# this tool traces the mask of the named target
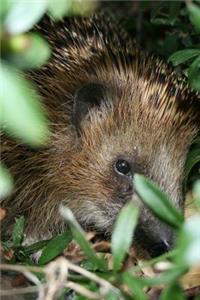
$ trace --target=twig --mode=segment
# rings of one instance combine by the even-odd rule
[[[4,264],[0,264],[0,270],[7,270],[21,272],[23,273],[28,271],[32,272],[41,273],[45,273],[44,268],[35,266],[26,266],[18,265]]]
[[[110,290],[114,293],[122,300],[122,295],[120,291],[114,286],[109,282],[100,277],[95,274],[80,267],[72,263],[65,258],[61,257],[44,267],[30,266],[13,265],[7,264],[0,264],[0,270],[10,270],[14,271],[21,272],[30,280],[36,284],[37,286],[25,288],[15,289],[10,290],[6,291],[2,291],[3,295],[12,295],[15,293],[20,294],[24,293],[39,292],[39,299],[46,300],[52,300],[57,292],[66,287],[71,288],[82,295],[86,296],[90,299],[102,299]],[[95,293],[76,283],[68,280],[68,270],[78,273],[92,281],[96,282],[99,286],[99,294]],[[30,272],[38,273],[42,273],[46,275],[47,284],[40,284],[40,282],[36,276]]]
[[[65,286],[72,289],[78,293],[82,295],[87,297],[89,299],[102,299],[102,298],[99,294],[92,292],[83,286],[79,284],[69,281]]]
[[[34,293],[38,292],[38,286],[29,286],[31,287],[19,288],[15,288],[7,290],[0,290],[0,296],[6,296],[23,294],[27,294]]]

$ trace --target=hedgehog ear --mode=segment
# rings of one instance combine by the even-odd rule
[[[81,123],[86,117],[87,116],[89,111],[94,108],[99,108],[102,102],[105,98],[105,94],[106,88],[104,85],[96,83],[90,83],[86,85],[77,90],[74,96],[73,112],[72,119],[73,117],[73,122],[77,129],[80,129]]]

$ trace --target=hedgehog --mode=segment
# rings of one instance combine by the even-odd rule
[[[189,148],[200,130],[200,94],[189,89],[182,75],[176,73],[160,59],[141,50],[124,32],[119,25],[102,16],[96,15],[90,17],[70,17],[56,23],[46,18],[37,29],[49,43],[52,49],[52,55],[48,63],[39,70],[31,72],[27,75],[37,87],[42,99],[42,103],[49,120],[51,136],[47,145],[40,149],[33,149],[8,137],[4,138],[2,144],[2,158],[14,178],[15,186],[12,195],[4,199],[2,205],[9,211],[2,228],[12,228],[15,216],[24,215],[26,219],[26,232],[27,240],[36,240],[49,237],[66,229],[66,223],[59,214],[59,206],[62,204],[70,208],[85,230],[93,230],[109,238],[118,213],[130,199],[141,209],[134,240],[154,257],[167,251],[172,247],[175,237],[171,229],[155,217],[140,199],[134,188],[134,174],[139,173],[151,179],[166,193],[177,208],[184,210],[184,193],[183,188],[184,166]]]

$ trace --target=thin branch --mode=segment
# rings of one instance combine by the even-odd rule
[[[37,292],[38,294],[39,287],[37,286],[29,286],[31,287],[19,288],[14,288],[7,290],[0,290],[0,296],[9,296],[13,295],[26,294],[35,293]]]
[[[71,288],[72,289],[76,292],[82,295],[87,297],[89,299],[102,299],[102,298],[99,294],[92,292],[83,286],[73,282],[69,281],[66,285],[67,288]]]

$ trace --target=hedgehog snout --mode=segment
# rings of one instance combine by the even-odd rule
[[[151,257],[155,257],[163,254],[166,252],[170,251],[173,246],[175,238],[175,235],[172,229],[167,225],[163,223],[159,220],[156,218],[152,216],[150,216],[148,221],[147,222],[141,219],[136,230],[135,238],[138,243],[146,250],[147,250]]]

